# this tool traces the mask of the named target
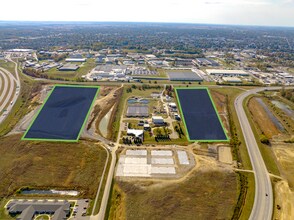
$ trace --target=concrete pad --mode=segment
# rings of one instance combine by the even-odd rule
[[[147,156],[147,150],[127,150],[126,153],[126,155],[139,156]]]
[[[189,165],[189,162],[188,157],[186,151],[182,151],[178,150],[177,153],[178,159],[180,164],[183,165]]]
[[[229,147],[222,146],[218,148],[218,151],[219,161],[224,163],[231,164],[232,164],[233,161],[231,152],[231,148]]]
[[[145,157],[126,157],[124,163],[127,164],[147,164],[147,158]]]
[[[151,150],[151,155],[154,156],[172,156],[173,154],[174,153],[170,150]]]
[[[176,174],[176,171],[174,167],[160,167],[152,166],[151,169],[151,174]]]
[[[151,158],[151,164],[166,164],[170,165],[174,164],[174,162],[173,158],[167,157],[169,158],[153,158],[155,157]]]

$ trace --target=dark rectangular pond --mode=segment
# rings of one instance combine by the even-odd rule
[[[76,141],[79,139],[80,133],[87,118],[92,104],[98,92],[98,87],[74,86],[60,85],[56,85],[51,92],[34,120],[22,138],[24,140],[37,140],[60,141]]]
[[[176,91],[181,113],[188,132],[190,142],[191,141],[227,141],[228,139],[226,135],[212,100],[210,96],[209,91],[205,88],[177,88]]]

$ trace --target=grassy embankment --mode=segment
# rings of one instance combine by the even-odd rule
[[[244,104],[244,108],[250,123],[253,132],[261,153],[263,157],[263,159],[269,172],[274,174],[276,175],[280,175],[279,169],[278,168],[276,164],[276,160],[273,152],[269,145],[268,145],[261,143],[260,138],[261,140],[262,135],[266,134],[270,135],[271,134],[275,134],[274,125],[271,125],[271,120],[267,115],[259,103],[255,103],[254,105],[250,105],[250,102],[252,98],[252,95],[245,100]],[[270,136],[266,138],[271,138]],[[259,115],[261,114],[262,116]]]
[[[7,70],[12,74],[15,76],[16,76],[15,71],[15,65],[14,63],[9,61],[5,62],[4,60],[0,60],[0,67],[1,67]]]

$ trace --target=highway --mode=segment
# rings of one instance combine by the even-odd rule
[[[17,68],[17,63],[11,60],[9,56],[6,59],[15,64],[15,71],[16,77],[11,73],[7,70],[1,67],[0,68],[0,74],[3,79],[0,83],[0,86],[3,87],[3,91],[0,96],[0,103],[2,103],[0,107],[0,123],[2,123],[7,116],[9,114],[19,95],[20,86],[20,82],[18,73]],[[3,110],[7,110],[3,113],[2,115]]]
[[[0,68],[0,73],[3,78],[3,83],[1,80],[1,88],[3,85],[3,92],[0,97],[0,103],[2,103],[0,107],[0,123],[2,123],[12,109],[20,93],[20,82],[17,67],[17,63],[12,60],[11,60],[9,56],[7,56],[6,59],[11,62],[15,63],[15,71],[16,77],[11,73],[7,70],[1,67]],[[3,110],[7,110],[5,111],[2,115]],[[12,103],[12,104],[9,103],[13,102]]]
[[[250,217],[250,220],[271,220],[273,212],[273,192],[269,174],[266,167],[261,154],[257,143],[243,107],[243,102],[246,97],[260,91],[280,89],[280,87],[268,87],[266,88],[259,88],[247,91],[243,93],[237,97],[234,104],[241,127],[253,169],[254,174],[255,178],[255,195],[254,202]]]

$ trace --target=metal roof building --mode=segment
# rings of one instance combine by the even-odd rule
[[[148,117],[149,115],[148,106],[146,105],[129,105],[127,111],[126,116],[129,117]]]
[[[241,70],[231,70],[215,69],[206,69],[206,71],[209,75],[224,76],[249,76],[249,73],[245,71]]]
[[[199,81],[199,82],[204,80],[197,74],[196,73],[191,71],[192,72],[183,72],[185,71],[181,72],[180,71],[178,72],[168,72],[168,74],[170,81]]]

